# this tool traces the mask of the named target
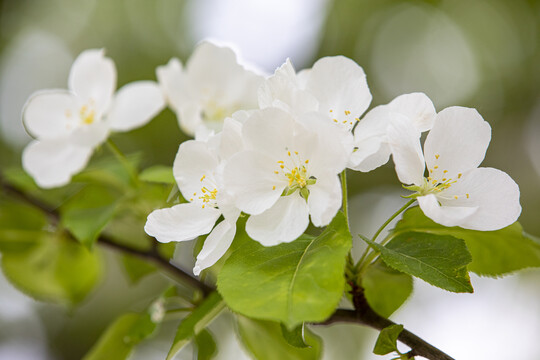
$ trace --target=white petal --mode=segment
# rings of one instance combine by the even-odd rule
[[[233,241],[236,231],[236,225],[227,221],[222,221],[215,227],[206,239],[201,250],[197,256],[197,260],[193,270],[194,274],[198,276],[201,271],[213,265],[226,253]]]
[[[221,133],[221,137],[219,147],[220,159],[228,159],[240,151],[243,150],[244,146],[242,135],[242,124],[238,121],[231,118],[225,119],[223,129]]]
[[[275,108],[267,108],[253,113],[243,126],[242,135],[247,149],[257,150],[268,154],[272,156],[281,156],[286,152],[286,148],[292,144],[292,138],[294,133],[295,123],[294,118],[289,114],[282,110]]]
[[[225,186],[235,198],[236,206],[243,211],[249,214],[259,214],[273,206],[288,183],[286,177],[277,175],[273,172],[278,170],[276,160],[260,152],[250,151],[242,151],[233,156],[225,166],[224,173],[224,180]]]
[[[219,210],[211,207],[202,208],[201,205],[193,203],[184,203],[168,208],[155,210],[149,214],[144,229],[147,234],[154,237],[160,242],[182,241],[191,240],[201,235],[209,233],[212,229],[216,221],[221,214]]]
[[[113,61],[109,58],[105,57],[103,49],[93,49],[84,51],[79,55],[72,66],[68,79],[69,89],[74,92],[83,103],[91,105],[96,109],[97,113],[102,114],[107,110],[113,95],[116,88],[116,69]]]
[[[123,86],[115,95],[111,108],[108,114],[108,120],[113,131],[128,131],[143,126],[159,113],[165,107],[165,101],[161,91],[157,83],[152,81],[136,81]]]
[[[193,137],[201,125],[204,125],[201,114],[202,109],[198,103],[194,102],[180,104],[179,110],[177,114],[178,120],[179,125],[181,129],[185,134]]]
[[[62,186],[69,183],[72,176],[82,170],[86,165],[92,154],[92,149],[87,147],[73,146],[66,138],[61,140],[33,141],[24,149],[22,156],[22,163],[23,167],[34,179],[38,185],[43,188],[52,188]]]
[[[164,96],[166,100],[174,111],[178,112],[180,106],[185,100],[186,96],[185,75],[184,75],[181,62],[176,58],[172,58],[166,65],[157,67],[156,72],[156,76]]]
[[[62,90],[50,90],[38,92],[32,95],[27,102],[24,107],[22,116],[24,124],[28,132],[33,136],[42,140],[60,138],[70,133],[78,121],[76,117],[77,111],[77,99],[72,93]]]
[[[519,187],[509,175],[502,171],[491,168],[477,168],[463,174],[463,176],[458,182],[454,184],[444,193],[450,200],[445,201],[441,200],[441,203],[456,206],[473,206],[478,207],[478,211],[458,225],[464,228],[485,231],[498,230],[514,223],[518,218],[521,212],[521,207],[519,201],[520,194]],[[454,196],[458,197],[456,200]]]
[[[393,118],[387,130],[389,144],[395,165],[396,172],[401,182],[405,184],[409,184],[422,185],[424,180],[425,165],[420,142],[420,133],[415,127],[409,119],[399,114],[393,113]]]
[[[433,170],[429,175],[435,179],[440,180],[444,177],[456,179],[459,173],[463,173],[479,166],[483,159],[491,138],[491,129],[489,125],[475,109],[460,107],[448,107],[441,111],[437,116],[433,127],[427,136],[424,147],[425,160],[429,170]]]
[[[391,155],[391,151],[385,135],[385,142],[381,141],[381,138],[377,138],[375,137],[367,139],[358,144],[357,145],[357,149],[351,156],[347,167],[353,170],[364,172],[369,172],[387,163]]]
[[[309,223],[308,207],[305,200],[297,194],[281,197],[271,208],[259,215],[251,215],[246,224],[246,231],[250,237],[265,246],[273,246],[281,243],[290,242],[302,235]]]
[[[475,206],[441,206],[438,201],[436,196],[433,193],[425,196],[421,196],[417,198],[420,207],[426,216],[439,224],[450,227],[455,226],[460,226],[479,209]]]
[[[368,87],[365,74],[362,68],[351,59],[341,56],[336,56],[332,57],[325,57],[317,61],[312,68],[306,86],[306,90],[310,91],[320,103],[319,108],[319,112],[336,119],[339,123],[351,121],[361,116],[368,107],[371,101],[372,97]],[[345,111],[350,111],[350,114],[345,114]]]
[[[109,132],[109,128],[107,123],[103,121],[98,121],[87,125],[85,124],[76,128],[69,137],[70,143],[77,146],[81,146],[90,148],[94,148],[106,140],[108,136]]]
[[[342,202],[342,191],[340,181],[338,176],[332,176],[330,177],[317,179],[316,184],[309,186],[310,193],[308,199],[308,203],[311,220],[314,225],[319,227],[328,225],[334,217],[341,206]]]
[[[173,165],[173,173],[180,190],[185,198],[189,199],[193,198],[197,199],[201,195],[201,188],[206,186],[211,191],[218,187],[214,174],[215,170],[219,164],[218,160],[212,153],[208,147],[204,142],[192,140],[188,140],[181,144]]]
[[[436,115],[436,110],[431,100],[423,93],[411,93],[407,94],[401,95],[392,100],[388,105],[389,111],[397,112],[406,116],[410,119],[419,131],[423,132],[431,129]]]

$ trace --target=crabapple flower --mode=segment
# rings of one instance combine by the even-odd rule
[[[127,131],[142,126],[163,109],[165,103],[158,84],[152,81],[138,81],[125,85],[115,95],[116,83],[116,69],[112,60],[104,56],[104,50],[95,49],[82,52],[77,58],[71,68],[68,81],[68,90],[48,90],[37,92],[30,97],[23,110],[23,122],[27,130],[35,139],[25,148],[22,158],[23,167],[34,179],[40,187],[47,188],[62,186],[70,182],[71,177],[85,167],[94,149],[106,139],[110,131]]]
[[[231,119],[226,119],[223,132],[210,137],[205,141],[191,140],[181,143],[173,167],[173,172],[180,191],[189,202],[176,205],[170,208],[158,209],[149,214],[145,227],[146,233],[154,237],[160,242],[187,241],[209,233],[199,254],[193,271],[195,275],[199,275],[202,270],[211,266],[223,256],[233,241],[236,231],[236,222],[241,212],[235,207],[231,197],[223,186],[222,176],[223,160],[218,154],[224,153],[230,155],[237,149],[243,148],[239,138],[240,124]],[[220,216],[225,217],[218,225],[214,226]]]
[[[200,131],[204,132],[209,130],[220,131],[223,125],[223,120],[231,115],[237,110],[257,108],[257,89],[264,78],[239,64],[235,53],[231,48],[218,46],[206,40],[197,46],[184,68],[179,60],[175,58],[171,59],[167,65],[158,67],[156,73],[165,98],[177,115],[180,127],[187,134],[193,136]]]
[[[316,113],[306,114],[297,120],[290,114],[278,108],[268,108],[252,113],[242,127],[243,150],[233,155],[226,164],[224,170],[224,182],[239,209],[251,215],[247,221],[246,230],[249,236],[266,246],[292,241],[301,235],[309,225],[309,216],[315,226],[325,226],[331,221],[341,206],[341,187],[338,175],[344,169],[353,146],[346,151],[339,134],[340,130],[326,121],[324,117]]]
[[[365,115],[354,129],[354,144],[355,150],[351,156],[348,166],[351,169],[364,172],[368,172],[387,163],[389,159],[391,152],[388,142],[387,130],[389,125],[393,119],[398,118],[408,121],[418,130],[417,134],[431,129],[436,115],[436,111],[432,102],[424,93],[412,93],[398,96],[389,103],[385,105],[381,105],[374,108]]]
[[[411,197],[416,198],[424,214],[436,222],[445,226],[457,226],[468,229],[487,231],[500,229],[509,225],[516,221],[521,211],[519,200],[520,193],[517,184],[505,173],[497,169],[478,167],[483,160],[491,138],[491,129],[489,125],[475,109],[460,107],[449,107],[437,114],[433,127],[428,134],[422,151],[419,140],[418,129],[402,119],[396,119],[391,122],[388,133],[389,142],[398,177],[403,184],[411,185],[405,188],[416,192]],[[427,165],[428,172],[427,177],[423,176]]]
[[[289,59],[270,77],[259,87],[259,104],[260,108],[277,107],[297,116],[314,111],[320,113],[329,121],[342,127],[347,131],[351,130],[360,117],[368,107],[372,99],[363,69],[352,60],[343,56],[322,57],[309,69],[296,73]]]

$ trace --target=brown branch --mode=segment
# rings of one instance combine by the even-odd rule
[[[353,323],[365,325],[380,331],[389,326],[396,324],[388,319],[377,314],[368,303],[364,295],[363,289],[357,285],[352,284],[353,288],[352,293],[355,310],[338,309],[333,315],[322,324],[331,324],[339,322]],[[408,357],[421,356],[433,360],[454,360],[453,358],[425,341],[409,331],[404,329],[400,334],[398,338],[399,341],[411,348],[411,351],[407,353]]]
[[[97,241],[97,243],[121,252],[136,256],[140,258],[150,260],[165,270],[174,275],[185,283],[203,292],[205,297],[216,289],[206,284],[160,255],[154,243],[157,245],[157,241],[152,238],[153,242],[152,248],[148,251],[132,248],[116,242],[104,235],[100,235]],[[23,192],[7,183],[0,177],[0,182],[2,190],[8,195],[14,198],[40,209],[47,214],[52,223],[56,224],[59,222],[60,216],[57,210],[52,208],[45,203]]]

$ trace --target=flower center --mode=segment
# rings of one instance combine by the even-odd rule
[[[235,111],[240,109],[240,107],[236,105],[226,106],[221,105],[216,103],[216,102],[211,100],[207,102],[202,111],[202,118],[209,122],[216,122],[220,123],[227,117],[231,116]]]
[[[214,186],[213,190],[211,190],[205,185],[204,184],[201,188],[200,193],[194,192],[192,198],[190,198],[190,202],[193,202],[195,197],[196,198],[198,199],[202,202],[202,206],[203,210],[207,205],[217,208],[216,196],[217,196],[218,191],[216,187]],[[206,175],[203,175],[200,180],[201,184],[206,178]],[[198,196],[196,195],[201,194]]]
[[[288,186],[283,192],[283,196],[288,196],[299,190],[301,196],[307,200],[309,194],[308,185],[312,185],[316,183],[316,178],[309,175],[308,167],[309,159],[305,160],[301,159],[297,151],[292,152],[287,150],[287,161],[280,160],[276,162],[279,166],[279,170],[274,171],[275,174],[285,176],[288,182]],[[273,190],[277,189],[274,185]]]
[[[333,122],[347,128],[347,130],[351,130],[357,122],[361,121],[358,117],[354,117],[354,115],[352,115],[351,111],[347,110],[343,110],[344,116],[341,115],[340,112],[335,111],[332,109],[330,109],[329,112]]]
[[[95,122],[95,111],[88,106],[87,105],[83,105],[80,109],[79,114],[81,120],[83,124],[89,125]]]

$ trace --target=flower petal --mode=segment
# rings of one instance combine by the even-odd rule
[[[147,234],[156,238],[159,242],[184,241],[191,240],[201,235],[209,233],[212,229],[215,223],[221,214],[220,210],[210,207],[202,208],[199,204],[191,203],[184,203],[168,208],[155,210],[149,214],[144,229]]]
[[[456,206],[471,206],[478,207],[478,211],[458,225],[464,228],[475,230],[488,231],[497,230],[510,225],[517,220],[521,212],[521,207],[519,201],[520,194],[519,187],[509,175],[502,171],[492,168],[477,168],[463,174],[462,178],[443,193],[449,200],[440,200],[441,204]]]
[[[156,70],[156,76],[164,96],[168,103],[175,112],[178,112],[181,104],[185,102],[186,95],[185,92],[185,75],[183,71],[181,62],[176,58],[172,58],[166,65],[158,66]]]
[[[63,186],[69,183],[72,176],[82,170],[86,165],[92,154],[92,149],[88,147],[75,146],[69,143],[69,139],[61,139],[57,140],[37,141],[31,142],[24,150],[22,156],[22,164],[25,171],[29,173],[40,187],[45,188],[51,188]]]
[[[489,125],[475,109],[455,106],[444,109],[437,116],[433,127],[427,137],[424,146],[425,159],[432,178],[440,181],[442,178],[455,179],[462,173],[478,167],[483,160],[491,138],[491,129]]]
[[[433,193],[425,196],[421,196],[417,198],[420,207],[426,216],[439,224],[450,227],[455,226],[460,226],[479,209],[475,206],[443,206],[439,204],[437,197]]]
[[[401,95],[392,100],[388,105],[389,110],[393,112],[397,112],[408,117],[420,132],[423,132],[431,129],[437,113],[431,100],[423,93],[411,93]]]
[[[286,148],[292,144],[292,138],[294,133],[295,123],[294,118],[289,114],[282,110],[275,108],[267,108],[253,113],[243,126],[242,135],[247,149],[256,150],[263,152],[271,156],[279,157],[286,153]]]
[[[250,237],[265,246],[273,246],[281,243],[293,241],[301,235],[306,229],[309,223],[309,211],[308,206],[305,200],[297,194],[281,197],[272,207],[261,214],[250,216],[246,224],[246,231]]]
[[[249,214],[259,214],[273,206],[276,201],[280,198],[282,192],[288,184],[287,180],[284,176],[280,176],[275,173],[277,167],[276,160],[263,153],[254,151],[242,151],[233,156],[225,166],[224,173],[224,180],[225,186],[236,200],[236,206],[243,211]]]
[[[387,131],[389,144],[395,165],[396,172],[400,181],[404,184],[409,184],[422,185],[424,181],[425,164],[420,143],[420,133],[408,118],[402,115],[396,113],[392,113],[393,118],[388,127]]]
[[[226,253],[233,241],[236,231],[236,225],[225,220],[219,223],[212,231],[206,239],[201,250],[197,256],[197,260],[193,272],[197,277],[201,271],[213,265]]]
[[[109,58],[105,57],[103,49],[90,49],[82,52],[77,58],[71,68],[68,81],[69,87],[84,104],[91,105],[95,108],[97,114],[103,114],[108,108],[112,99],[116,86],[116,69],[113,61]]]
[[[310,91],[320,103],[319,110],[323,115],[333,117],[340,123],[347,122],[345,123],[354,122],[354,119],[360,117],[368,107],[372,99],[363,69],[352,60],[343,56],[336,56],[332,57],[324,57],[317,61],[312,68],[306,84],[306,90]]]
[[[206,143],[194,140],[188,140],[181,144],[173,165],[173,173],[180,190],[185,198],[189,199],[195,196],[194,193],[200,194],[201,188],[205,186],[210,190],[212,190],[219,187],[214,176],[214,173],[219,163],[218,159],[212,154]]]
[[[70,135],[69,138],[70,143],[76,146],[81,146],[90,148],[94,148],[106,140],[109,134],[109,128],[107,123],[103,121],[97,121],[91,124],[85,124],[76,128]]]
[[[334,217],[341,206],[342,202],[341,185],[338,176],[332,176],[324,178],[319,178],[314,185],[309,186],[310,193],[308,199],[308,204],[312,222],[315,226],[319,227],[328,225]]]
[[[165,107],[165,101],[161,91],[157,83],[152,81],[136,81],[123,86],[117,93],[113,101],[111,109],[108,114],[108,119],[111,129],[115,131],[128,131],[144,125],[160,112]]]
[[[28,100],[24,107],[22,116],[24,124],[28,132],[33,136],[42,140],[60,138],[69,134],[76,125],[77,121],[75,115],[78,111],[77,106],[77,99],[72,93],[62,90],[51,90],[34,93]]]

